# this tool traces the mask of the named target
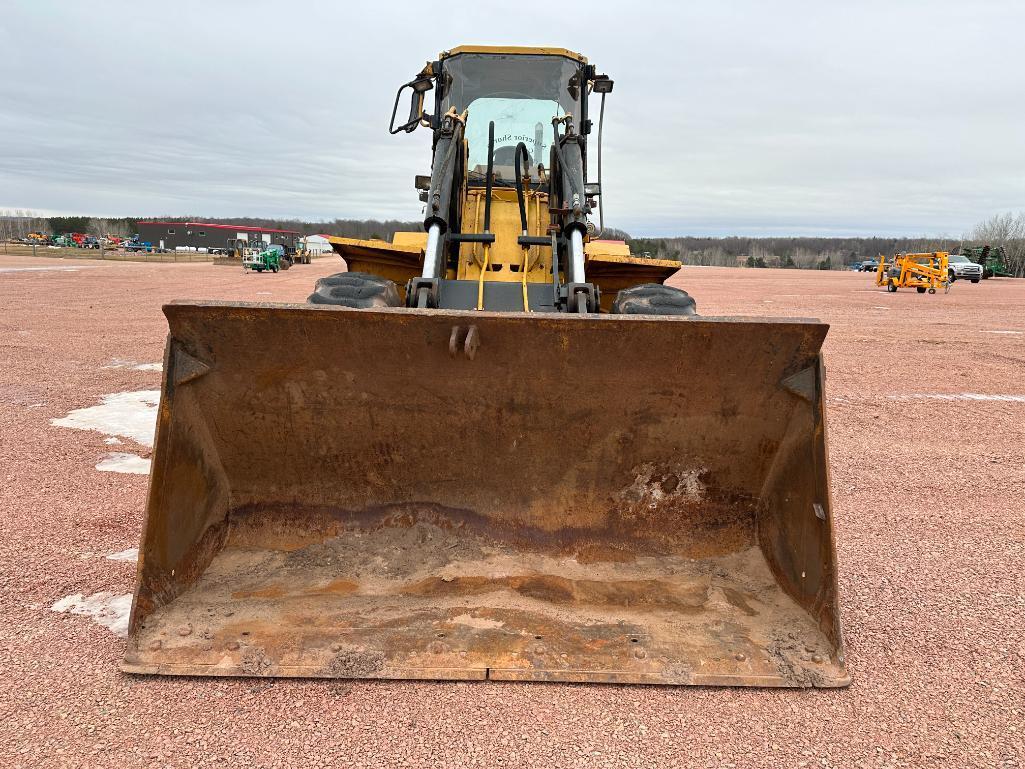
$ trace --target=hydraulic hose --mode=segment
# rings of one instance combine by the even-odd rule
[[[488,154],[486,184],[486,193],[483,232],[490,233],[490,221],[493,176],[494,136],[495,126],[494,120],[489,123]]]
[[[514,156],[514,170],[521,227],[521,235],[528,235],[528,228],[525,201],[525,194],[522,185],[521,156],[529,167],[530,157],[526,146],[522,141],[516,145]]]
[[[604,189],[602,186],[602,135],[604,118],[605,100],[606,93],[602,91],[601,98],[598,130],[597,167],[597,172],[599,192],[598,198],[599,216],[599,230],[597,238],[601,238],[604,233],[604,220],[603,209]]]

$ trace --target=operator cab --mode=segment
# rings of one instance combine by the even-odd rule
[[[593,126],[588,114],[588,95],[593,91],[604,95],[612,90],[612,80],[596,71],[583,56],[564,49],[461,47],[445,52],[399,89],[392,114],[391,133],[410,132],[422,125],[433,130],[433,160],[431,177],[417,177],[422,201],[426,204],[424,226],[428,233],[422,277],[412,280],[406,293],[414,307],[442,307],[441,293],[446,292],[456,307],[591,312],[598,310],[598,289],[584,277],[584,242],[594,228],[587,220],[600,196],[600,125],[598,184],[587,181],[587,140]],[[405,89],[411,89],[409,118],[403,125],[394,125],[399,102]],[[424,110],[426,93],[434,94],[432,110]],[[604,224],[599,204],[599,226]],[[448,280],[466,285],[444,285]]]

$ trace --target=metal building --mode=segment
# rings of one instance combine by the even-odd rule
[[[244,241],[247,247],[260,247],[264,244],[281,244],[289,252],[294,252],[300,232],[242,225],[192,222],[139,221],[138,226],[139,241],[150,243],[158,249],[172,251],[181,248],[204,250],[211,252],[228,252],[234,250],[239,241]]]

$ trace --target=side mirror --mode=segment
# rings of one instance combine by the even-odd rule
[[[422,76],[410,82],[402,85],[397,92],[390,123],[389,132],[394,135],[400,132],[411,132],[416,129],[423,117],[423,106],[426,92],[433,88],[433,82],[430,77]],[[395,123],[398,107],[403,91],[408,88],[412,89],[409,115],[406,123],[396,127]]]

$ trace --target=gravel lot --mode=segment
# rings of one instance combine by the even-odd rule
[[[103,557],[137,546],[148,477],[94,469],[111,448],[100,433],[51,426],[50,421],[116,392],[157,389],[161,374],[112,362],[159,362],[166,330],[160,303],[173,298],[301,301],[317,277],[339,269],[333,258],[274,275],[244,275],[238,269],[201,264],[104,263],[0,255],[0,766],[363,766],[700,767],[887,766],[1020,767],[1025,756],[1025,279],[956,284],[948,295],[886,294],[859,273],[685,268],[677,281],[696,297],[700,313],[820,317],[832,325],[826,344],[831,465],[840,567],[841,609],[854,685],[844,690],[748,690],[574,685],[187,679],[126,676],[118,671],[125,641],[87,617],[50,611],[52,603],[73,593],[130,592],[135,564]],[[117,450],[147,456],[147,449],[124,438]],[[1018,398],[979,399],[962,393]]]

